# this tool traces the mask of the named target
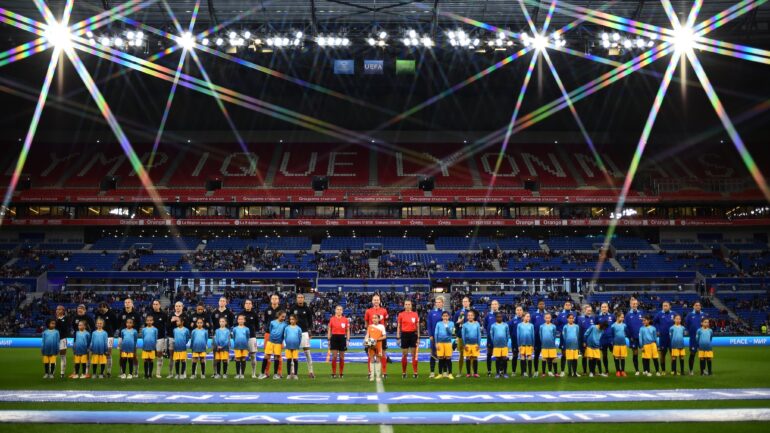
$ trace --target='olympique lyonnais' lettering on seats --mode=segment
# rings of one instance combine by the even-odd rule
[[[427,175],[435,177],[439,188],[473,186],[476,176],[482,185],[510,186],[519,187],[524,178],[537,178],[542,187],[569,188],[583,185],[608,188],[608,181],[618,186],[625,177],[629,157],[607,150],[594,155],[589,151],[575,146],[561,147],[555,144],[521,145],[512,146],[501,155],[496,149],[487,149],[469,156],[463,146],[455,144],[429,144],[405,145],[393,150],[352,145],[316,144],[248,145],[244,148],[237,144],[211,145],[176,149],[164,145],[155,150],[150,144],[138,144],[133,148],[156,185],[168,187],[199,187],[209,178],[222,178],[226,187],[276,186],[281,187],[307,186],[312,177],[320,175],[330,177],[332,186],[413,186],[415,178]],[[117,144],[62,146],[38,144],[32,150],[23,174],[31,176],[35,187],[62,185],[66,187],[92,187],[104,176],[117,176],[119,188],[142,186],[128,158]],[[745,168],[730,154],[706,151],[696,155],[641,159],[639,175],[654,179],[739,179],[747,176]],[[15,161],[6,160],[1,174],[8,178],[14,173]]]

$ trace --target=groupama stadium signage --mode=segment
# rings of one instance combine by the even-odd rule
[[[611,219],[568,219],[546,218],[494,219],[302,219],[227,219],[223,218],[165,219],[113,219],[109,218],[97,219],[82,218],[84,219],[15,219],[6,221],[2,224],[16,226],[199,226],[240,226],[244,227],[277,226],[290,227],[294,226],[323,227],[335,226],[340,227],[350,226],[355,227],[411,227],[418,226],[432,227],[436,226],[455,227],[602,227],[609,226]],[[731,220],[719,219],[617,219],[617,225],[631,227],[697,227],[770,226],[770,219],[766,218]]]

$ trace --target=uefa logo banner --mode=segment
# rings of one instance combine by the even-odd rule
[[[364,68],[363,73],[366,75],[382,75],[384,72],[384,64],[383,60],[364,60]]]
[[[354,75],[354,60],[334,60],[334,74],[341,75]]]

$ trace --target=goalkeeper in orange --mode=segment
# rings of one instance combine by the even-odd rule
[[[381,361],[383,354],[383,342],[386,338],[386,330],[384,325],[380,324],[380,315],[372,315],[372,322],[367,328],[367,332],[365,338],[365,345],[367,349],[369,368],[370,373],[369,378],[370,381],[381,381],[382,372]]]

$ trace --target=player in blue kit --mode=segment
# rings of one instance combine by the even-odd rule
[[[595,325],[595,316],[592,314],[593,310],[590,304],[584,305],[583,315],[575,319],[580,328],[579,338],[581,339],[580,344],[580,349],[583,355],[581,365],[582,363],[582,370],[583,374],[587,374],[587,361],[588,359],[585,353],[587,348],[585,341],[584,336],[588,329],[589,329]]]
[[[489,326],[489,338],[492,342],[491,349],[496,362],[496,378],[505,377],[503,378],[508,378],[507,372],[508,352],[508,343],[510,339],[510,336],[508,324],[504,323],[502,313],[496,313],[495,316],[496,322]]]
[[[288,372],[287,379],[291,379],[298,380],[298,357],[303,330],[297,325],[297,318],[294,314],[289,317],[289,325],[285,327],[283,335],[283,343],[285,350],[285,354],[288,366]]]
[[[567,324],[562,329],[561,337],[564,341],[564,349],[561,357],[566,358],[569,370],[569,377],[577,377],[577,361],[579,353],[580,343],[580,327],[575,323],[575,315],[570,313],[567,317]],[[565,375],[563,371],[561,375]]]
[[[575,313],[572,309],[572,301],[565,301],[563,306],[563,310],[556,316],[554,323],[556,326],[557,332],[559,336],[563,328],[568,322],[568,316]],[[565,343],[564,338],[559,338],[559,348],[562,354],[561,361],[561,374],[562,378],[565,374],[566,368],[566,359],[563,355],[565,350]]]
[[[101,318],[97,319],[95,324],[96,328],[91,336],[91,344],[90,349],[91,355],[92,375],[93,379],[97,377],[97,371],[99,372],[98,377],[100,379],[104,378],[105,368],[107,360],[107,353],[109,349],[108,341],[110,337],[108,333],[104,329],[105,320]]]
[[[712,340],[713,336],[713,332],[710,328],[709,318],[704,318],[701,322],[701,328],[696,333],[696,337],[698,346],[698,354],[700,361],[701,375],[712,375],[713,373],[712,367],[713,355]]]
[[[87,376],[88,370],[88,353],[90,344],[91,336],[90,332],[86,328],[86,321],[79,321],[77,330],[74,335],[73,347],[74,357],[73,361],[75,365],[75,375],[84,380]]]
[[[56,362],[56,357],[59,353],[60,335],[59,331],[56,328],[56,319],[49,319],[47,322],[47,329],[42,333],[41,340],[41,351],[45,372],[44,379],[53,379]]]
[[[523,377],[533,377],[533,358],[535,339],[535,330],[534,326],[530,321],[531,317],[529,313],[525,313],[523,316],[522,322],[517,325],[517,342],[519,346],[519,355]]]
[[[537,310],[530,316],[530,320],[533,326],[534,332],[534,349],[533,353],[534,377],[539,377],[538,362],[541,356],[542,344],[539,331],[541,325],[545,323],[545,317],[546,313],[544,300],[540,299],[537,304]]]
[[[659,344],[660,364],[662,375],[666,375],[666,355],[671,348],[669,331],[674,322],[675,313],[671,311],[669,301],[662,302],[662,311],[658,312],[653,319],[652,325],[656,328],[659,339]]]
[[[138,337],[138,333],[134,328],[134,319],[128,318],[125,323],[126,328],[120,331],[120,337],[119,342],[121,379],[133,379],[133,369],[134,365],[133,360],[135,355]],[[128,366],[128,374],[126,374],[126,369]]]
[[[148,315],[145,320],[145,326],[142,330],[142,357],[144,369],[144,375],[145,379],[151,379],[154,367],[156,355],[156,351],[158,336],[158,329],[154,325],[154,316]]]
[[[466,315],[466,320],[462,327],[461,334],[464,345],[464,351],[466,370],[466,377],[473,377],[478,378],[478,359],[480,352],[479,347],[481,335],[481,326],[476,320],[476,315],[474,310],[469,310]]]
[[[595,325],[586,330],[584,337],[586,347],[585,351],[585,355],[588,359],[589,369],[589,377],[594,377],[597,365],[599,365],[601,361],[601,340],[606,326],[606,322],[597,322]]]
[[[524,312],[522,306],[516,306],[514,315],[508,323],[511,342],[511,357],[512,361],[511,365],[512,375],[516,376],[519,356],[519,352],[517,338],[517,334],[518,324],[523,321]]]
[[[251,338],[251,331],[249,327],[245,325],[246,321],[246,315],[240,314],[237,318],[237,325],[232,329],[234,354],[236,365],[236,379],[244,379],[246,364],[246,358],[249,354],[249,340]]]
[[[707,314],[701,310],[701,302],[695,301],[693,305],[693,309],[685,318],[684,323],[689,339],[689,371],[690,375],[693,375],[694,363],[697,352],[698,351],[696,335],[701,326],[701,323],[704,318],[708,318]]]
[[[680,375],[684,375],[684,369],[685,347],[684,339],[685,333],[685,328],[681,323],[682,319],[680,315],[675,315],[674,324],[669,330],[671,353],[671,365],[672,375],[677,375],[677,360],[679,360],[680,369],[681,371]]]
[[[437,347],[434,333],[437,324],[442,321],[442,318],[444,306],[444,296],[437,296],[434,300],[434,308],[428,312],[426,324],[430,342],[430,349],[431,353],[430,362],[430,373],[429,378],[435,378],[435,367],[438,360],[440,362],[437,352]]]
[[[192,370],[190,379],[195,379],[196,375],[196,370],[197,364],[200,364],[200,377],[205,379],[205,372],[208,343],[208,338],[209,334],[208,330],[204,328],[205,322],[203,318],[198,318],[196,321],[196,328],[191,331],[190,338],[190,344],[192,355]]]
[[[638,342],[639,330],[641,329],[643,320],[643,313],[638,308],[639,303],[636,298],[632,297],[630,301],[630,308],[625,315],[625,322],[627,326],[627,334],[630,348],[632,351],[632,358],[635,370],[635,375],[640,375],[639,362],[638,358],[639,350],[639,340]]]
[[[550,313],[546,313],[544,317],[544,324],[540,326],[539,330],[541,346],[542,370],[543,376],[547,375],[552,377],[559,374],[558,373],[555,361],[557,354],[557,348],[556,341],[557,333],[556,326],[550,322],[552,317]]]
[[[213,378],[217,379],[222,378],[226,379],[228,366],[231,331],[228,327],[228,319],[225,317],[221,317],[218,324],[219,326],[215,331],[212,343],[214,356],[215,372]]]
[[[286,313],[279,310],[276,314],[276,319],[272,320],[269,325],[269,337],[265,347],[265,356],[263,360],[262,369],[259,379],[266,379],[271,359],[273,360],[274,366],[274,372],[273,379],[281,379],[279,372],[279,365],[281,361],[282,351],[282,347],[284,332],[287,325],[286,320]]]
[[[627,325],[624,321],[625,317],[623,313],[619,311],[615,318],[615,323],[611,324],[611,329],[613,336],[612,346],[614,365],[615,363],[616,377],[626,377],[625,366],[628,350],[626,339],[628,334],[628,329]]]
[[[446,311],[442,311],[442,321],[437,324],[433,334],[436,346],[438,360],[439,372],[435,379],[443,378],[454,379],[452,372],[452,364],[451,359],[453,350],[452,343],[452,339],[455,334],[455,323],[450,321],[450,313]]]
[[[490,303],[490,311],[486,315],[484,319],[484,329],[487,336],[486,344],[487,346],[486,360],[487,370],[487,377],[491,376],[491,367],[493,354],[494,350],[493,349],[492,340],[490,334],[491,326],[496,323],[497,320],[496,317],[499,312],[499,302],[496,300],[492,300]]]
[[[643,374],[647,376],[651,376],[650,367],[650,359],[654,364],[657,376],[660,376],[659,367],[659,355],[656,340],[657,342],[657,330],[652,324],[653,319],[649,316],[645,316],[643,319],[643,325],[640,329],[639,339],[639,343],[642,348]]]
[[[173,357],[175,372],[175,378],[178,379],[186,378],[187,352],[187,348],[190,338],[190,331],[185,325],[184,317],[178,317],[176,321],[177,327],[173,330],[174,348]]]
[[[599,313],[596,318],[596,323],[603,323],[603,333],[601,337],[601,347],[600,349],[602,357],[601,363],[599,365],[599,374],[605,377],[608,376],[609,370],[609,360],[608,355],[612,350],[612,343],[613,335],[611,327],[615,320],[615,316],[609,311],[609,304],[605,302],[601,304]],[[602,367],[603,365],[604,371],[602,372]]]

